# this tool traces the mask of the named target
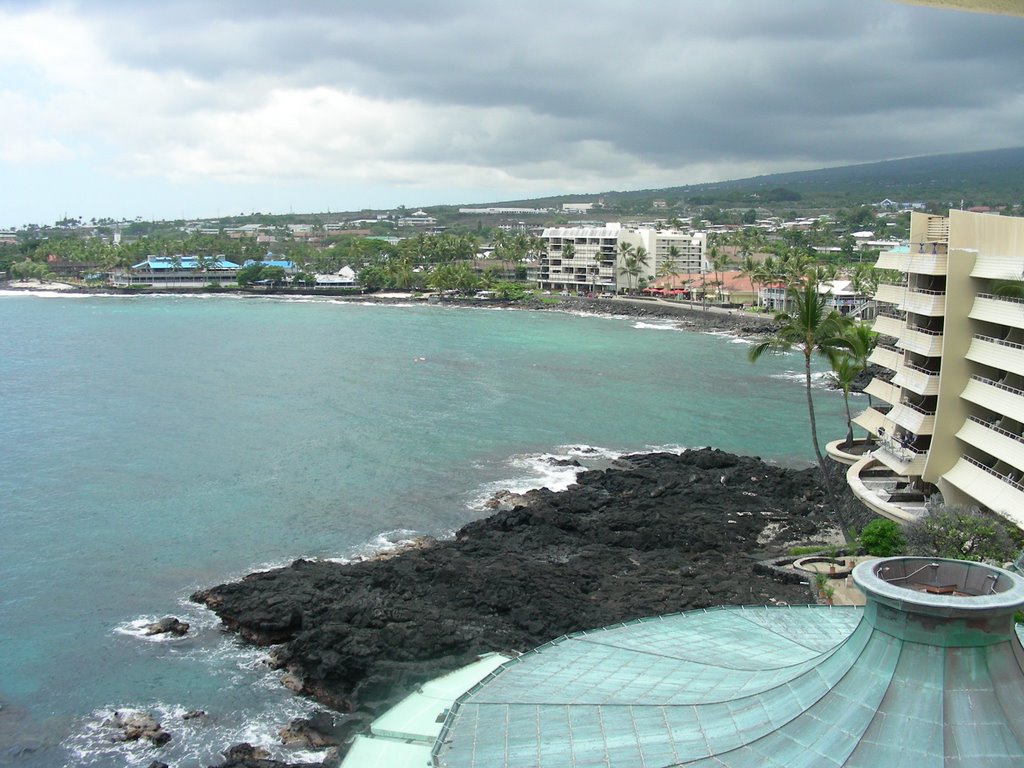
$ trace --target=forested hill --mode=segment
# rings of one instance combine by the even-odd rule
[[[803,197],[845,195],[865,196],[870,199],[945,200],[956,202],[965,195],[981,205],[988,199],[992,202],[1019,202],[1024,195],[1024,147],[1008,149],[918,157],[809,171],[774,174],[734,181],[684,187],[679,190],[686,196],[733,191],[769,190],[783,188],[800,193]]]
[[[569,195],[506,204],[523,204],[559,206],[562,202],[603,199],[607,205],[618,206],[658,199],[701,206],[778,206],[835,208],[877,202],[887,198],[899,202],[922,202],[949,207],[984,205],[1020,205],[1024,200],[1024,147],[917,157],[807,171],[781,173],[721,182],[652,189]]]

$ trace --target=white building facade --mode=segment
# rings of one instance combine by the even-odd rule
[[[876,295],[880,311],[873,327],[880,339],[870,359],[885,371],[867,387],[875,402],[854,420],[875,437],[877,449],[851,466],[846,478],[855,494],[874,511],[896,520],[912,520],[922,513],[914,498],[900,489],[916,489],[924,496],[939,490],[945,502],[983,507],[1024,528],[1024,298],[1024,219],[950,210],[949,217],[912,213],[910,248],[880,254],[876,267],[899,272],[899,282],[879,285]],[[882,475],[892,480],[888,485],[879,485]]]
[[[539,263],[536,280],[540,288],[549,290],[613,295],[628,286],[621,244],[631,245],[634,252],[641,247],[647,252],[647,259],[632,287],[636,287],[639,280],[649,281],[660,274],[699,274],[708,272],[706,233],[624,227],[617,223],[610,223],[602,227],[558,227],[545,229],[542,234],[545,247]]]

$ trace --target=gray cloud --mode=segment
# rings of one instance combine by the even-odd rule
[[[87,142],[91,115],[82,103],[95,102],[96,114],[136,108],[139,125],[95,122],[123,168],[136,166],[153,175],[217,173],[232,178],[302,179],[304,173],[335,171],[347,179],[382,173],[407,181],[436,165],[440,174],[464,177],[461,188],[504,183],[512,190],[544,185],[602,184],[619,187],[702,181],[740,171],[761,172],[1019,144],[1024,115],[1023,18],[957,13],[878,0],[725,0],[629,3],[624,0],[494,3],[466,0],[367,2],[236,0],[151,3],[81,1],[74,5],[16,2],[14,13],[49,8],[91,26],[103,76],[114,81],[66,91],[56,107]],[[48,140],[70,145],[64,137],[39,137],[40,153]],[[162,167],[162,157],[175,156],[174,169]]]
[[[1020,117],[1006,98],[1024,71],[1019,49],[1024,20],[905,7],[883,2],[791,0],[786,3],[554,3],[482,4],[476,3],[304,4],[301,14],[274,3],[221,4],[214,19],[207,5],[196,5],[194,13],[159,11],[159,27],[139,16],[156,45],[127,51],[137,65],[175,67],[210,80],[247,75],[354,90],[365,95],[419,100],[462,107],[507,107],[574,122],[572,133],[540,139],[609,141],[629,153],[674,162],[709,159],[722,152],[741,157],[869,160],[886,153],[953,150],[919,135],[911,145],[884,124],[886,119],[919,110],[923,122],[946,120],[945,110],[976,112],[979,120],[996,120],[996,141],[1004,141],[1006,124]],[[971,139],[972,146],[987,142],[980,130]],[[497,159],[508,153],[494,146]]]

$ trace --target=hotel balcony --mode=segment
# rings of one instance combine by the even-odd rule
[[[847,470],[846,479],[851,490],[860,501],[877,514],[900,523],[918,521],[927,514],[927,504],[923,495],[908,489],[910,483],[907,477],[895,474],[873,454],[858,461]]]
[[[962,441],[999,460],[1024,471],[1024,437],[987,422],[975,416],[970,415],[956,435]]]
[[[902,393],[900,387],[878,378],[873,378],[865,389],[865,393],[878,398],[884,402],[894,405],[899,404]]]
[[[922,396],[928,396],[937,395],[939,391],[939,374],[909,363],[901,363],[896,371],[891,383]]]
[[[881,440],[878,448],[871,455],[896,475],[907,477],[913,476],[918,477],[922,474],[927,458],[927,451],[901,445],[894,438],[886,438]]]
[[[934,433],[935,413],[908,403],[894,405],[887,418],[914,435],[930,435]]]
[[[943,475],[944,480],[981,504],[1018,526],[1024,528],[1024,487],[1018,482],[1004,476],[971,457],[963,455],[952,468]]]
[[[990,410],[1007,416],[1019,422],[1024,422],[1024,391],[1004,385],[979,375],[973,375],[961,394],[961,398]]]
[[[899,305],[904,299],[907,289],[906,285],[897,285],[886,283],[880,283],[877,288],[875,294],[876,301]]]
[[[895,371],[899,368],[903,361],[904,356],[902,352],[894,347],[881,344],[877,344],[868,359],[870,363]]]
[[[1007,297],[1000,297],[990,294],[978,293],[968,318],[975,320],[990,322],[1014,328],[1024,329],[1024,300]]]
[[[878,314],[872,327],[874,331],[882,335],[898,338],[902,332],[905,326],[904,321],[888,315]]]
[[[876,269],[886,269],[906,273],[936,275],[946,275],[948,270],[948,260],[945,243],[930,243],[911,243],[909,251],[892,251],[880,253],[875,265]]]
[[[940,357],[942,348],[943,336],[941,332],[924,329],[914,329],[906,327],[900,335],[896,344],[897,348],[903,349],[929,357]]]
[[[852,419],[853,424],[865,430],[872,435],[877,435],[879,428],[886,426],[887,420],[886,415],[874,407],[869,407]]]
[[[874,267],[880,269],[905,272],[905,267],[909,253],[900,251],[886,251],[880,253]]]
[[[983,364],[993,368],[1017,374],[1024,375],[1024,345],[978,334],[974,336],[969,349],[965,356],[970,361]]]
[[[930,250],[926,252],[912,252],[905,255],[904,271],[917,274],[940,275],[946,275],[948,271],[948,258],[945,252],[930,253]]]
[[[983,278],[999,280],[1021,281],[1022,275],[1020,255],[1008,255],[1000,256],[979,254],[976,260],[970,276],[974,278]]]
[[[903,299],[898,305],[900,309],[922,315],[934,317],[944,316],[946,307],[946,295],[944,291],[938,291],[922,289],[908,289],[905,293]]]

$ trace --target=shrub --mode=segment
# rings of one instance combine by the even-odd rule
[[[803,545],[790,547],[787,553],[791,556],[801,556],[811,554],[815,554],[821,552],[825,549],[824,545],[819,544],[817,545]]]
[[[991,515],[986,515],[976,508],[941,504],[929,504],[930,514],[919,521],[909,525],[905,531],[910,552],[917,555],[976,561],[1006,562],[1015,559],[1019,543],[1014,541],[1013,535],[1006,525]]]
[[[906,541],[899,525],[891,520],[880,518],[870,522],[862,529],[858,538],[860,544],[868,554],[881,557],[888,557],[902,553],[906,545]]]

